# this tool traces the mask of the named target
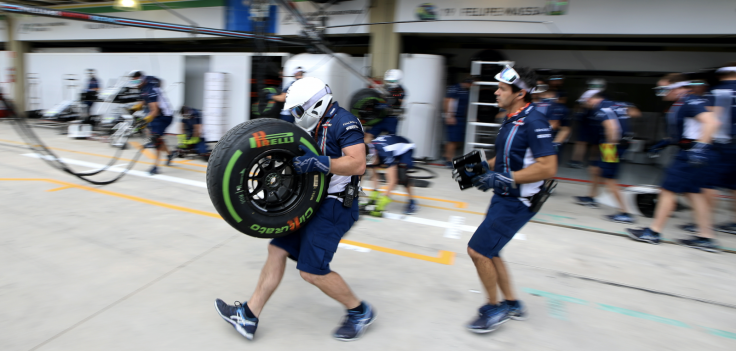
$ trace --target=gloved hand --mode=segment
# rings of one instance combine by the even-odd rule
[[[472,171],[477,164],[471,164],[460,170],[456,169],[452,169],[452,174],[453,178],[456,182],[460,182],[462,179],[461,172],[465,174],[468,177],[472,179],[473,177],[477,176],[476,172]],[[489,165],[486,159],[481,162],[482,170],[486,173],[491,172]]]
[[[708,157],[711,149],[711,145],[709,144],[699,142],[695,142],[693,146],[688,150],[688,164],[698,167],[705,166],[708,161]]]
[[[272,94],[267,94],[266,96],[266,100],[273,100],[273,96],[276,94],[270,93]]]
[[[659,156],[659,151],[660,153],[663,149],[672,144],[672,143],[671,139],[667,138],[665,138],[658,142],[647,150],[647,152],[650,158],[660,157]]]
[[[330,158],[327,156],[320,156],[314,153],[303,145],[299,145],[300,149],[306,153],[302,156],[298,156],[293,159],[293,165],[297,174],[311,173],[317,171],[324,174],[328,174],[330,170]]]
[[[552,144],[556,153],[559,153],[559,150],[561,146],[561,143],[556,142],[552,142]]]
[[[489,171],[485,173],[472,178],[473,185],[480,190],[484,191],[484,192],[490,189],[498,190],[500,192],[508,192],[511,188],[515,188],[516,185],[512,177],[509,173]]]
[[[142,119],[145,123],[149,123],[156,117],[152,115],[147,115],[146,117]]]

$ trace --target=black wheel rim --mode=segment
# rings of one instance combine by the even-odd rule
[[[299,202],[305,182],[304,175],[297,175],[292,166],[293,153],[286,150],[269,150],[258,156],[242,171],[242,184],[246,184],[247,190],[246,202],[259,213],[271,216],[277,216],[289,211]]]

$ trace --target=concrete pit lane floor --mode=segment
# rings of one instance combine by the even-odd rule
[[[3,230],[0,235],[0,350],[343,350],[624,350],[735,350],[736,346],[736,236],[718,233],[721,246],[733,251],[715,254],[667,243],[657,246],[633,241],[621,235],[626,226],[605,221],[602,216],[615,212],[611,208],[591,209],[572,204],[572,196],[587,193],[586,183],[563,182],[538,215],[514,237],[501,254],[508,264],[518,296],[529,309],[528,321],[510,321],[491,334],[478,335],[468,332],[463,325],[474,318],[486,298],[465,247],[475,228],[480,224],[492,194],[472,190],[460,191],[450,177],[450,171],[435,167],[439,175],[429,188],[417,189],[420,210],[413,216],[401,216],[405,196],[396,196],[385,218],[362,217],[344,239],[330,266],[344,277],[354,291],[377,309],[378,318],[358,342],[345,344],[330,337],[345,314],[341,306],[301,279],[293,262],[289,261],[283,282],[263,311],[254,341],[247,341],[219,317],[213,307],[215,298],[244,301],[252,293],[265,258],[268,241],[239,234],[215,213],[205,186],[205,162],[178,159],[172,167],[161,167],[161,175],[146,176],[151,165],[150,152],[133,168],[137,171],[114,184],[100,187],[87,184],[44,163],[24,146],[7,121],[0,122],[0,216]],[[51,130],[35,128],[43,140],[78,170],[90,170],[108,162],[115,149],[100,141],[72,140]],[[691,213],[687,210],[676,213],[663,235],[671,240],[687,236],[675,226],[689,221]],[[722,200],[716,217],[725,220],[731,200]],[[645,226],[652,220],[639,217],[636,226]],[[134,151],[126,151],[123,158],[130,159]],[[100,179],[118,174],[107,171]]]

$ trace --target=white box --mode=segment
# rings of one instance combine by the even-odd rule
[[[223,81],[207,81],[209,82],[205,82],[205,90],[208,91],[228,91],[227,87],[228,88],[227,82]]]

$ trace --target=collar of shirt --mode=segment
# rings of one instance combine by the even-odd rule
[[[516,121],[521,118],[525,117],[531,112],[533,105],[532,107],[531,103],[527,103],[526,105],[520,108],[520,109],[513,113],[508,114],[505,120],[504,119],[504,124],[510,123]]]

